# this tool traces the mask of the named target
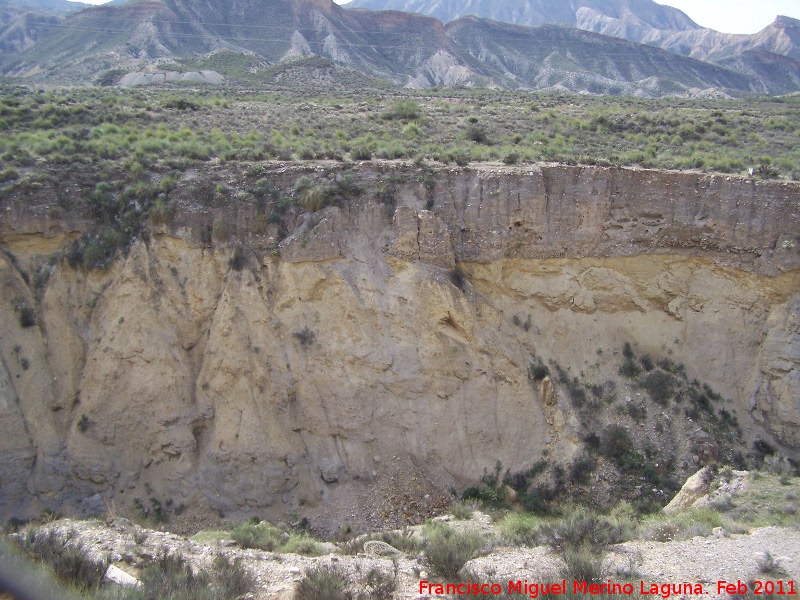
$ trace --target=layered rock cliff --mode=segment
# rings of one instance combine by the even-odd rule
[[[171,195],[172,213],[139,239],[105,271],[72,268],[62,254],[77,237],[94,226],[69,175],[56,188],[5,192],[0,219],[0,357],[0,515],[21,517],[49,507],[90,512],[154,499],[175,506],[203,506],[229,514],[305,518],[329,528],[360,519],[369,523],[416,518],[447,501],[449,491],[471,485],[497,461],[513,471],[529,468],[543,453],[568,463],[580,450],[588,429],[558,382],[529,376],[532,355],[588,381],[620,380],[618,352],[627,341],[639,352],[684,363],[688,378],[710,383],[739,421],[742,449],[761,439],[793,457],[800,444],[800,185],[696,174],[556,166],[435,170],[411,165],[364,164],[349,173],[359,184],[337,204],[311,213],[296,204],[275,218],[278,194],[265,205],[241,194],[201,203],[196,196],[200,181],[244,189],[247,176],[224,165],[188,173]],[[342,176],[334,167],[269,164],[261,171],[276,189],[291,195],[301,175],[323,184]],[[643,441],[672,433],[677,469],[690,472],[695,424],[663,411],[668,433],[636,430]],[[77,210],[55,210],[58,195],[75,196]],[[638,389],[617,381],[619,403]],[[597,413],[598,426],[618,418],[604,408]]]

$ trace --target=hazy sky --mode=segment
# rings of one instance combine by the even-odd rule
[[[728,33],[754,33],[761,30],[772,22],[777,15],[784,15],[800,19],[800,0],[665,0],[659,3],[673,6],[682,10],[700,25]],[[81,0],[85,3],[102,4],[109,0]],[[347,4],[350,0],[333,0],[339,4]]]

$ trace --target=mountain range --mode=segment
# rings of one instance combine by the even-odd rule
[[[800,24],[797,20],[779,16],[773,24],[761,32],[752,36],[722,33],[699,26],[680,10],[648,0],[351,0],[347,7],[374,10],[395,10],[433,16],[446,24],[468,15],[513,24],[534,27],[546,24],[562,24],[597,33],[663,48],[675,53],[703,60],[729,57],[747,50],[756,49],[790,56],[800,60]]]
[[[677,9],[655,3],[650,0],[438,0],[352,0],[346,7],[376,10],[394,10],[428,15],[447,23],[465,16],[474,16],[514,24],[535,27],[546,24],[562,24],[615,37],[621,37],[630,41],[644,42],[665,32],[682,31],[694,31],[701,28],[684,13]]]
[[[733,36],[701,28],[681,11],[643,0],[354,0],[348,10],[329,0],[131,0],[91,7],[61,0],[0,0],[0,67],[6,76],[90,84],[104,73],[149,72],[182,68],[182,63],[220,72],[225,78],[252,82],[280,63],[309,56],[323,57],[331,70],[350,70],[413,88],[456,85],[642,95],[721,93],[736,95],[751,93],[785,94],[800,90],[800,21],[782,16],[755,36]]]

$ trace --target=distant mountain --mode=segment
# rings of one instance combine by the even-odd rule
[[[87,8],[91,5],[63,0],[0,0],[0,53],[5,55],[19,52],[32,46],[42,35],[51,30],[68,14]]]
[[[4,62],[6,73],[18,76],[33,72],[53,76],[60,74],[91,82],[100,70],[114,68],[134,70],[144,68],[158,59],[204,55],[222,50],[257,56],[268,63],[311,55],[325,56],[340,64],[403,84],[418,75],[425,62],[438,54],[478,74],[482,66],[464,53],[445,33],[442,23],[432,18],[407,13],[375,13],[355,14],[344,10],[330,0],[231,0],[216,2],[201,0],[131,0],[118,6],[97,6],[71,15],[45,38],[25,53]],[[483,82],[477,74],[473,80]],[[446,77],[440,83],[450,82]]]
[[[433,16],[445,23],[470,15],[502,22],[535,27],[546,24],[563,24],[594,32],[638,42],[643,42],[662,36],[664,32],[690,31],[702,29],[680,10],[659,4],[651,0],[352,0],[346,7],[376,10],[396,10]]]
[[[755,91],[772,94],[786,94],[794,92],[800,89],[800,61],[790,57],[762,50],[748,50],[740,54],[720,61],[718,65],[743,74],[753,79],[757,79],[763,82],[763,87]]]
[[[800,21],[784,16],[778,16],[774,22],[758,33],[751,35],[738,35],[721,33],[710,29],[676,32],[665,32],[659,37],[643,41],[649,44],[658,46],[673,52],[702,60],[715,61],[723,61],[751,50],[758,50],[791,57],[800,60]]]
[[[91,7],[40,25],[38,38],[24,41],[29,47],[22,51],[2,50],[0,65],[5,76],[84,83],[117,81],[120,73],[150,73],[180,69],[183,63],[188,71],[216,70],[228,79],[247,78],[255,71],[286,80],[289,72],[279,67],[289,61],[317,55],[331,62],[304,61],[291,70],[291,79],[328,81],[344,68],[413,88],[449,85],[484,86],[517,89],[548,89],[650,96],[702,93],[709,90],[734,94],[754,92],[782,93],[799,89],[800,69],[796,61],[775,59],[769,50],[724,57],[741,59],[718,66],[629,41],[559,25],[546,25],[534,28],[467,16],[444,26],[440,20],[421,15],[394,11],[346,10],[329,0],[129,0],[120,4]],[[681,13],[644,0],[590,0],[596,5],[637,7],[640,21],[686,27],[685,34],[702,32]],[[774,46],[786,36],[782,33],[764,37]],[[148,81],[159,78],[136,76],[127,80]]]
[[[474,17],[464,17],[446,25],[446,32],[475,58],[519,84],[536,89],[558,89],[596,93],[659,95],[711,88],[749,90],[753,88],[754,78],[752,73],[744,74],[715,65],[683,57],[660,49],[559,25],[546,25],[535,28],[522,27]]]
[[[7,8],[17,8],[39,13],[66,15],[89,7],[93,5],[78,2],[74,2],[66,0],[0,0],[0,10],[4,10]]]
[[[470,15],[518,25],[537,26],[545,24],[561,24],[662,48],[678,54],[702,60],[725,60],[748,50],[756,49],[800,59],[800,21],[782,16],[762,31],[753,35],[728,34],[700,27],[680,10],[658,4],[650,0],[351,0],[347,7],[351,9],[398,10],[433,16],[445,23]]]
[[[800,20],[780,15],[773,23],[757,34],[750,36],[743,50],[760,50],[791,57],[800,61]]]

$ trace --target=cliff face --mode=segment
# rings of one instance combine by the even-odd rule
[[[6,517],[37,513],[45,506],[75,506],[87,512],[150,497],[237,514],[302,515],[327,525],[352,521],[356,512],[365,522],[417,517],[445,502],[447,489],[468,486],[497,461],[514,471],[529,467],[545,451],[568,462],[587,433],[562,389],[528,377],[532,354],[558,363],[591,382],[618,378],[618,350],[629,340],[639,352],[683,362],[689,377],[709,382],[739,419],[744,443],[764,438],[791,455],[800,447],[800,186],[691,174],[561,167],[424,171],[411,166],[359,166],[362,191],[343,204],[311,213],[297,210],[284,237],[275,224],[258,228],[258,205],[239,201],[200,206],[188,186],[175,191],[176,211],[168,225],[151,225],[149,240],[137,242],[106,271],[83,271],[51,257],[92,224],[80,211],[54,218],[48,193],[7,198],[2,205],[0,271],[0,449],[0,513]],[[290,189],[298,176],[326,177],[321,168],[273,166],[265,175],[280,189]],[[235,185],[242,177],[220,167],[201,176]],[[233,227],[225,243],[208,234],[222,220]],[[691,457],[692,447],[678,439],[670,441],[680,458]],[[391,202],[378,192],[394,181]],[[621,381],[618,395],[638,393]],[[615,417],[598,413],[598,425]]]

